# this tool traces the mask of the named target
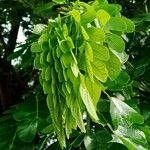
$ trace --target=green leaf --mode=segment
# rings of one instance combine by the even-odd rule
[[[105,34],[103,30],[104,29],[93,27],[88,28],[86,29],[87,33],[89,36],[89,40],[95,42],[103,42],[105,39]]]
[[[73,62],[73,58],[71,54],[71,53],[68,52],[68,53],[63,54],[62,57],[62,61],[63,65],[67,68],[70,67],[72,62]]]
[[[87,150],[108,150],[110,146],[110,143],[109,142],[112,138],[110,134],[111,133],[106,132],[108,131],[101,130],[97,130],[96,133],[95,133],[90,136],[86,136],[84,139],[84,143]]]
[[[93,22],[96,16],[96,12],[93,7],[87,4],[88,3],[79,2],[81,6],[82,4],[84,8],[85,7],[87,11],[84,12],[81,16],[81,24],[83,25],[87,25],[89,23]]]
[[[128,83],[130,79],[130,77],[127,72],[126,72],[122,70],[119,75],[117,79],[115,80],[116,84],[124,85]]]
[[[126,126],[130,126],[135,123],[140,124],[142,124],[144,122],[144,118],[137,112],[131,107],[127,105],[127,104],[120,100],[116,98],[111,98],[110,108],[110,112],[113,123],[115,126],[116,127],[120,125]]]
[[[70,82],[65,82],[66,89],[69,94],[70,94],[72,89],[72,84],[71,86]]]
[[[117,31],[122,31],[122,32],[127,30],[127,25],[126,24],[121,17],[111,17],[110,19],[105,26],[107,29]]]
[[[101,7],[100,8],[105,10],[106,11],[112,16],[120,16],[120,12],[122,8],[121,5],[115,4],[104,4],[106,5],[101,5]]]
[[[115,34],[111,33],[107,34],[106,35],[106,41],[109,47],[118,52],[121,53],[125,50],[125,44],[122,38],[119,36]]]
[[[7,119],[3,122],[1,122],[0,127],[0,137],[3,137],[1,138],[0,139],[0,149],[5,150],[5,149],[9,150],[16,149],[14,150],[20,149],[20,146],[22,150],[34,150],[34,148],[32,147],[34,147],[33,143],[28,143],[21,141],[17,135],[16,134],[16,129],[17,125],[15,121],[13,119],[11,114],[7,114],[12,118]]]
[[[117,130],[114,131],[114,133],[119,140],[121,140],[122,143],[130,150],[147,150],[148,146],[147,148],[147,142],[145,136],[143,132],[135,129],[129,129],[122,127],[124,126],[119,126]]]
[[[42,49],[44,52],[51,52],[50,44],[50,40],[48,39],[44,39],[46,40],[41,43]]]
[[[47,94],[52,91],[51,90],[50,82],[45,81],[43,84],[43,88],[44,94]]]
[[[67,38],[68,34],[68,28],[66,24],[65,23],[62,27],[63,32],[64,36],[66,36]]]
[[[102,82],[106,82],[108,76],[108,72],[106,66],[103,62],[96,58],[95,58],[93,62],[92,69],[93,67],[93,72],[95,77]]]
[[[23,48],[21,49],[16,51],[10,54],[9,55],[7,58],[7,60],[11,60],[19,57],[19,56],[23,56],[22,55],[25,50]]]
[[[34,99],[31,101],[26,101],[22,103],[21,103],[18,105],[17,106],[13,113],[13,117],[16,121],[20,121],[33,118],[33,115],[35,115],[36,109],[35,100]]]
[[[80,12],[77,10],[74,9],[68,13],[73,17],[76,22],[80,23]]]
[[[56,72],[59,72],[60,71],[62,67],[60,62],[57,60],[55,60],[55,68]]]
[[[48,63],[52,61],[52,56],[50,52],[48,52],[46,59],[46,60]]]
[[[49,12],[51,13],[53,11],[53,7],[57,5],[53,2],[47,2],[49,3],[44,3],[41,5],[36,6],[38,5],[36,5],[33,9],[33,14],[39,15],[42,14],[42,17],[46,12],[46,15],[48,11]]]
[[[45,80],[47,81],[51,79],[51,68],[52,67],[48,66],[45,71]]]
[[[70,51],[70,46],[69,48],[68,44],[66,40],[62,40],[61,42],[60,40],[59,46],[62,51],[62,52],[66,53],[66,52]]]
[[[96,79],[95,78],[95,82],[90,82],[92,81],[88,78],[90,77],[86,77],[85,81],[86,83],[87,90],[88,90],[91,97],[93,101],[93,103],[96,109],[96,107],[100,97],[101,91],[102,88],[96,83]]]
[[[137,128],[144,132],[145,135],[148,142],[150,142],[150,127],[148,126],[140,126]],[[148,111],[149,111],[149,110],[148,109]]]
[[[54,128],[52,124],[49,125],[42,130],[41,133],[46,134],[48,134],[52,132]]]
[[[76,148],[80,146],[84,139],[84,134],[79,134],[79,135],[71,144],[72,146]]]
[[[76,68],[76,63],[75,66],[74,66],[74,64],[72,64],[72,68],[69,68],[67,69],[67,75],[68,75],[68,77],[73,84],[76,81],[76,77],[77,77],[77,68]],[[72,70],[74,70],[74,72]],[[75,68],[74,67],[75,67]]]
[[[132,21],[129,19],[125,17],[122,17],[122,19],[126,24],[127,28],[126,32],[129,33],[134,31],[135,30],[135,26],[133,22],[134,21]]]
[[[75,48],[72,38],[68,36],[67,39],[67,41],[69,48],[74,49]]]
[[[54,126],[56,121],[55,118],[55,113],[54,104],[53,100],[56,100],[52,98],[54,97],[53,96],[51,92],[47,95],[46,103],[47,101],[48,110],[49,108],[51,116]]]
[[[79,69],[76,63],[75,62],[74,60],[71,64],[71,69],[75,77],[77,78],[79,73]]]
[[[107,86],[109,90],[116,91],[121,91],[128,85],[130,80],[130,76],[124,71],[122,70],[117,78],[113,81],[108,80],[108,82],[106,82],[106,88]]]
[[[41,34],[47,27],[47,25],[43,24],[38,24],[34,26],[33,33],[36,34],[41,35]]]
[[[110,150],[130,150],[122,144],[120,143],[115,142],[111,144]]]
[[[40,63],[40,55],[38,54],[36,54],[34,61],[34,67],[37,69],[41,69],[42,67],[42,65]]]
[[[102,26],[106,26],[105,25],[109,20],[111,17],[106,11],[101,9],[101,11],[100,9],[97,13],[97,16],[96,16],[98,20]]]
[[[118,52],[114,50],[112,50],[114,54],[118,57],[121,63],[122,64],[126,63],[129,57],[129,55],[124,52],[126,51],[124,51],[121,53]]]
[[[43,51],[40,55],[40,64],[42,65],[46,65],[47,63],[47,53],[49,52]]]
[[[92,143],[92,138],[88,137],[90,136],[85,136],[84,139],[84,143],[86,150],[92,150],[92,148],[91,141]]]
[[[31,46],[31,52],[35,53],[42,52],[42,49],[39,43],[37,42],[33,42]]]
[[[94,78],[93,77],[93,68],[91,63],[87,57],[86,60],[86,67],[88,75],[90,78],[93,83]]]
[[[97,122],[99,120],[97,114],[96,115],[96,110],[94,106],[93,101],[87,89],[85,84],[85,80],[83,76],[81,74],[80,79],[81,77],[81,81],[79,89],[82,100],[85,105],[88,112],[92,118],[93,120]]]
[[[105,99],[102,99],[98,102],[97,107],[97,111],[100,112],[105,112],[105,113],[109,112],[110,108],[110,102],[109,101]]]
[[[65,2],[65,0],[51,0],[54,2],[60,4],[64,4]]]
[[[37,130],[38,123],[36,119],[30,119],[32,120],[27,120],[23,122],[21,122],[17,129],[17,133],[19,137],[22,141],[29,142],[33,141],[33,140],[35,137]]]
[[[66,116],[65,120],[66,118],[65,123],[66,135],[69,140],[70,133],[71,134],[72,133],[72,129],[76,129],[77,125],[76,121],[71,112],[69,108],[65,111]]]
[[[81,26],[81,31],[83,36],[85,40],[89,40],[89,38],[90,38],[88,34],[83,26]]]
[[[106,62],[105,62],[107,70],[108,70],[108,74],[110,79],[113,80],[115,80],[118,76],[121,70],[121,64],[119,60],[116,55],[111,52],[110,53],[110,59]]]
[[[49,34],[47,33],[43,33],[38,40],[38,43],[42,45],[43,43],[48,41],[49,39]]]
[[[96,58],[100,60],[108,61],[110,57],[109,55],[109,51],[108,48],[95,42],[90,42],[91,47],[92,47],[94,58]]]
[[[85,57],[88,58],[88,59],[91,63],[93,60],[93,51],[91,45],[87,42],[86,41],[85,53]]]

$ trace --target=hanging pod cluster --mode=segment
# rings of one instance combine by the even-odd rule
[[[65,140],[72,133],[72,129],[79,127],[82,132],[86,132],[83,120],[83,112],[86,110],[93,121],[100,123],[99,119],[96,113],[96,106],[99,99],[101,91],[104,89],[103,83],[107,82],[107,79],[114,80],[120,73],[122,62],[122,56],[126,55],[124,51],[125,47],[125,43],[121,36],[124,32],[130,32],[134,31],[134,24],[128,19],[120,15],[121,8],[119,5],[109,4],[107,2],[97,0],[89,4],[82,2],[73,3],[72,10],[67,13],[67,15],[61,17],[60,15],[54,20],[50,19],[47,26],[39,24],[35,27],[34,32],[41,35],[38,40],[31,45],[31,51],[35,54],[34,67],[40,70],[40,82],[43,88],[45,94],[47,94],[47,104],[50,111],[54,129],[57,134],[58,139],[61,146],[65,147],[66,143]]]

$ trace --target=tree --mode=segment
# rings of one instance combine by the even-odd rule
[[[9,108],[9,111],[5,111],[1,117],[1,123],[0,128],[1,134],[4,138],[0,142],[1,149],[17,149],[21,147],[23,149],[41,149],[46,146],[52,149],[60,149],[58,141],[63,148],[65,145],[65,138],[64,128],[68,139],[66,141],[66,149],[128,149],[148,149],[149,145],[149,112],[148,108],[149,88],[149,58],[148,54],[149,38],[149,16],[148,12],[149,4],[145,2],[121,2],[124,12],[129,17],[133,17],[136,24],[136,31],[132,34],[124,34],[121,39],[120,35],[125,32],[132,32],[134,29],[133,23],[127,18],[118,16],[121,9],[120,5],[107,4],[107,1],[95,1],[94,5],[80,2],[73,3],[56,0],[52,2],[41,2],[31,1],[31,4],[24,1],[15,1],[18,7],[14,7],[10,1],[6,6],[6,1],[1,2],[1,13],[3,11],[1,27],[1,62],[3,66],[1,70],[0,94],[2,109],[5,110]],[[18,30],[21,23],[27,36],[27,41],[23,44],[18,44],[18,51],[15,50]],[[139,13],[146,11],[146,13],[138,17],[130,7],[134,5],[137,11],[142,4],[143,6]],[[43,69],[39,79],[44,89],[44,93],[48,93],[47,101],[48,107],[47,109],[46,98],[38,81],[39,75],[39,71],[33,68]],[[12,67],[11,60],[18,57],[21,58],[18,65]],[[41,23],[35,26],[33,31],[37,35],[31,35],[32,24]],[[128,42],[126,49],[130,57],[124,52],[125,47],[123,39]],[[99,27],[99,23],[107,29],[105,32]],[[84,112],[86,107],[87,112],[82,119],[81,114]],[[100,23],[94,21],[95,17],[95,12]],[[73,130],[77,125],[81,130]],[[15,106],[9,107],[18,102],[22,102]],[[25,16],[31,20],[26,22]],[[85,127],[88,132],[84,133],[80,133],[80,131],[85,132]],[[11,30],[6,24],[11,24]],[[51,96],[55,100],[52,104]],[[50,109],[51,117],[50,117],[48,108]],[[86,28],[87,23],[91,24]],[[104,46],[97,42],[104,43]],[[76,93],[80,90],[80,95]],[[100,101],[98,99],[101,92]],[[3,29],[9,29],[9,32]],[[115,0],[110,2],[116,3]],[[114,142],[107,143],[112,140]],[[48,35],[51,31],[51,36]],[[49,18],[48,25],[46,25]],[[135,38],[137,42],[133,40]],[[51,53],[47,53],[51,50]]]

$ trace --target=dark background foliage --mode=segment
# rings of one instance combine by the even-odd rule
[[[33,69],[33,56],[30,50],[30,46],[33,41],[39,37],[32,35],[33,24],[42,23],[47,23],[47,19],[56,17],[63,5],[57,5],[49,0],[1,0],[0,3],[0,73],[0,111],[1,115],[0,122],[0,137],[4,137],[5,142],[1,143],[0,147],[11,145],[7,149],[11,149],[15,144],[15,148],[20,147],[27,149],[31,149],[36,146],[39,149],[46,146],[45,142],[49,143],[49,137],[55,141],[57,135],[53,134],[48,134],[51,129],[50,127],[45,131],[41,131],[41,129],[51,123],[51,119],[49,117],[49,113],[45,101],[45,97],[39,84],[38,77],[39,74],[37,70]],[[150,12],[150,2],[147,0],[109,0],[110,3],[117,3],[122,5],[122,14],[130,18],[135,22],[136,28],[134,33],[127,35],[126,51],[130,56],[128,61],[126,64],[127,71],[130,76],[130,80],[127,84],[117,85],[116,87],[113,82],[108,90],[111,94],[119,92],[130,101],[127,103],[134,108],[141,111],[145,119],[145,124],[139,128],[145,132],[148,142],[150,142],[150,75]],[[96,132],[92,134],[100,139],[94,140],[93,145],[101,144],[104,147],[110,147],[105,145],[111,136],[103,130],[98,129],[101,127],[91,123],[91,128],[94,127]],[[83,142],[83,135],[76,131],[68,142],[68,147],[76,150],[76,147],[84,149]],[[28,122],[35,125],[38,124],[38,128],[32,130],[34,135],[28,135],[28,139],[21,137],[16,137],[18,132],[23,132],[18,128],[18,124],[22,124],[23,127],[27,127]],[[23,28],[23,32],[26,37],[26,41],[19,43],[17,41],[20,26]],[[58,143],[55,143],[50,146],[51,149],[60,149]],[[122,147],[119,149],[127,149],[122,145],[117,144],[117,148]],[[111,149],[115,149],[116,144],[111,144]],[[100,134],[106,136],[106,139],[102,139],[103,136],[97,136]],[[17,60],[17,64],[12,63],[12,60]],[[107,117],[109,121],[109,114],[106,113]],[[17,134],[13,132],[17,129]],[[8,139],[11,133],[12,137]],[[97,142],[104,140],[102,143]],[[25,146],[26,141],[29,143]],[[20,112],[21,109],[23,113]],[[43,133],[45,134],[38,134]]]

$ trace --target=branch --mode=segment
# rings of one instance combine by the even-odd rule
[[[0,34],[0,40],[3,45],[5,50],[7,50],[7,46],[1,33]]]

